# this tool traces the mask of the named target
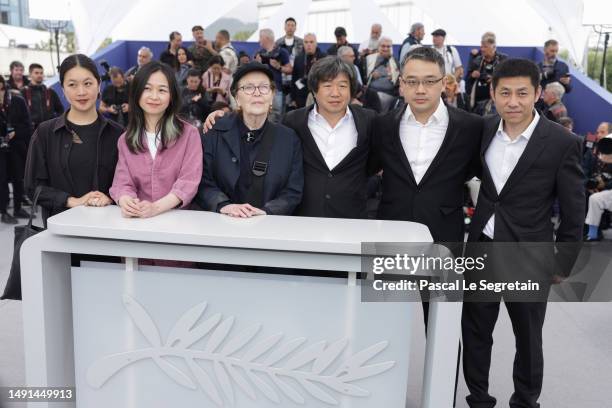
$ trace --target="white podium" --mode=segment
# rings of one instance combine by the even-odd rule
[[[328,406],[404,408],[409,360],[410,318],[415,311],[420,312],[421,306],[415,303],[361,303],[360,282],[354,277],[361,268],[361,242],[432,242],[427,228],[419,223],[267,216],[248,219],[235,219],[208,212],[174,211],[149,220],[123,219],[117,206],[102,208],[75,208],[49,219],[48,230],[25,241],[21,252],[26,374],[27,386],[76,386],[76,402],[31,403],[36,407],[130,407],[209,406],[258,407]],[[423,407],[452,407],[461,308],[460,304],[431,302],[423,384]],[[348,278],[303,276],[138,265],[138,258],[350,272]],[[79,268],[70,268],[70,253],[126,257],[126,264],[83,262]]]

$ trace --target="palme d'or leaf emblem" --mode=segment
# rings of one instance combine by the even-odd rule
[[[175,323],[164,344],[156,326],[147,311],[134,299],[128,295],[123,295],[123,304],[132,320],[151,347],[109,355],[94,362],[87,370],[87,383],[94,388],[101,388],[113,376],[127,366],[150,358],[169,377],[178,384],[192,390],[200,389],[219,406],[234,404],[234,391],[235,385],[252,400],[259,398],[256,390],[271,401],[280,404],[282,395],[299,405],[306,403],[305,394],[331,405],[339,405],[338,395],[353,397],[368,397],[370,392],[351,383],[359,380],[375,376],[387,371],[395,365],[395,361],[365,364],[388,347],[388,341],[381,341],[354,354],[339,364],[338,369],[332,370],[331,366],[343,353],[349,342],[346,338],[332,342],[320,341],[301,348],[308,339],[301,337],[282,342],[283,333],[278,333],[255,341],[256,337],[261,328],[260,324],[254,325],[233,336],[229,335],[236,319],[232,316],[223,319],[222,314],[213,314],[199,323],[207,307],[207,303],[203,302],[191,308]],[[191,372],[190,376],[168,361],[167,357],[182,358]],[[208,335],[204,350],[192,349],[191,346]],[[199,363],[199,359],[212,363],[212,370],[207,371]],[[234,356],[236,352],[246,349],[241,357]]]

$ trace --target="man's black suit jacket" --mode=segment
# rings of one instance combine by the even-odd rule
[[[480,155],[482,166],[482,178],[477,207],[470,228],[469,241],[477,241],[490,217],[495,213],[494,240],[504,242],[553,242],[552,210],[555,199],[559,202],[561,221],[556,234],[556,242],[574,242],[582,240],[585,201],[584,188],[584,178],[581,166],[581,139],[561,126],[541,116],[527,145],[516,166],[499,194],[498,194],[485,159],[485,153],[497,131],[501,119],[498,115],[485,118],[482,144]]]
[[[479,173],[479,155],[483,118],[448,106],[449,123],[442,145],[419,184],[417,184],[400,140],[399,129],[406,107],[405,105],[378,118],[375,123],[376,135],[376,156],[383,170],[382,183],[382,197],[378,212],[378,219],[411,221],[425,224],[429,229],[435,242],[464,242],[464,218],[462,209],[464,202],[464,182]]]
[[[337,218],[367,218],[366,204],[367,200],[367,180],[371,172],[371,149],[375,112],[352,104],[349,108],[354,119],[358,135],[357,144],[339,164],[330,170],[327,165],[308,127],[308,117],[313,106],[298,109],[287,113],[283,120],[283,124],[295,130],[302,142],[304,162],[304,185],[302,201],[296,210],[294,215],[303,216]]]

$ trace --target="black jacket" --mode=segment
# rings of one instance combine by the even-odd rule
[[[43,209],[43,219],[46,224],[46,219],[67,209],[66,204],[68,198],[72,196],[74,190],[68,164],[72,143],[72,135],[66,127],[66,113],[61,116],[42,123],[34,133],[28,152],[25,175],[25,186],[28,194],[32,200],[37,186],[42,186],[39,202]],[[91,187],[91,191],[99,191],[108,195],[113,179],[118,156],[117,142],[122,131],[120,126],[98,114],[101,123],[96,157],[91,157],[91,163],[96,166],[95,176]]]
[[[434,240],[440,242],[464,242],[464,219],[462,210],[464,199],[464,182],[479,173],[479,152],[482,129],[482,119],[475,115],[448,106],[449,123],[442,145],[419,184],[417,184],[400,139],[399,127],[407,106],[403,106],[377,119],[375,125],[377,135],[377,154],[382,164],[383,173],[382,182],[382,195],[378,213],[378,219],[411,221],[425,224],[429,229]]]
[[[584,178],[581,166],[581,139],[560,125],[541,117],[519,161],[499,194],[498,194],[485,160],[485,154],[498,128],[500,120],[499,116],[493,116],[485,119],[480,157],[482,162],[482,180],[476,209],[470,228],[469,241],[477,241],[490,217],[495,214],[494,237],[496,241],[509,242],[551,242],[553,238],[552,210],[555,199],[559,202],[561,221],[556,233],[558,242],[574,242],[582,240],[582,235],[585,211]]]
[[[204,163],[203,176],[195,200],[200,207],[208,211],[217,211],[219,204],[229,201],[231,192],[235,191],[240,174],[240,140],[241,136],[237,114],[232,114],[217,120],[213,128],[203,136]],[[263,185],[263,208],[268,214],[277,215],[291,215],[301,199],[303,186],[302,151],[299,140],[293,131],[285,126],[268,122],[265,132],[275,132],[275,137],[269,159],[268,166]]]
[[[22,89],[22,94],[29,108],[32,123],[37,125],[45,121],[59,116],[64,112],[64,108],[58,95],[54,90],[44,85],[34,85],[30,84]]]
[[[293,101],[295,101],[298,108],[304,107],[307,99],[309,90],[308,91],[307,80],[308,72],[306,71],[307,65],[307,56],[305,51],[295,57],[292,75],[291,94]],[[313,64],[315,61],[325,57],[326,55],[317,47],[315,51]],[[301,88],[295,83],[299,81],[304,86]],[[310,66],[312,66],[311,62]]]
[[[6,91],[4,101],[0,101],[2,105],[0,108],[0,136],[5,136],[7,132],[7,128],[9,125],[15,130],[15,137],[11,143],[18,142],[28,143],[31,133],[31,122],[26,103],[22,97]]]
[[[372,171],[369,165],[372,159],[370,154],[373,141],[373,126],[375,115],[373,111],[352,105],[350,107],[358,134],[357,145],[335,168],[330,171],[326,164],[308,127],[308,115],[314,106],[307,107],[292,111],[286,114],[283,121],[285,125],[295,130],[302,142],[304,154],[304,192],[301,203],[295,214],[299,216],[338,218],[367,218],[367,180]]]

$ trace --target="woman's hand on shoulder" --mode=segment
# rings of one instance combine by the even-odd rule
[[[223,117],[225,113],[223,110],[216,110],[208,115],[205,121],[203,126],[204,132],[210,131],[216,122],[215,121],[216,117],[217,118]]]

